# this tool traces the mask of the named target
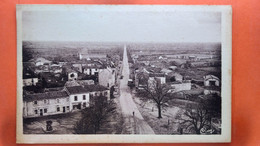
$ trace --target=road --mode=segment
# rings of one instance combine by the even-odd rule
[[[124,127],[122,131],[122,134],[154,134],[154,132],[152,129],[146,122],[142,116],[136,105],[133,100],[130,89],[129,88],[127,84],[128,83],[129,75],[129,68],[128,59],[127,55],[126,46],[124,47],[123,62],[123,67],[122,71],[123,79],[120,80],[120,104],[121,106],[124,119]]]

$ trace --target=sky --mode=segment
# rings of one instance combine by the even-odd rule
[[[108,12],[102,11],[78,11],[24,11],[22,15],[22,32],[24,41],[75,41],[98,42],[174,42],[221,42],[221,13],[213,12],[209,12],[205,13],[201,12],[163,12],[157,11],[153,12],[141,11],[135,12],[137,11],[116,12],[112,11]]]

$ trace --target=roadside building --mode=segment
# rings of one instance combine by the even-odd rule
[[[100,70],[98,77],[99,85],[102,85],[110,89],[113,86],[115,86],[116,76],[116,71],[108,67],[108,68]]]
[[[107,98],[107,100],[110,100],[110,92],[109,88],[106,87],[101,85],[85,85],[84,88],[85,89],[89,92],[90,98],[90,102],[93,102],[94,98],[98,96],[103,96]]]
[[[135,86],[136,88],[141,90],[142,89],[147,86],[148,78],[149,78],[149,74],[146,72],[141,72],[137,70],[135,73],[135,81],[134,79]]]
[[[25,95],[23,98],[23,117],[27,118],[44,116],[57,114],[66,113],[70,111],[69,106],[69,98],[68,94],[64,91],[53,91],[55,92],[50,92],[33,94]]]
[[[70,110],[70,111],[79,110],[85,108],[89,106],[89,94],[88,90],[87,90],[81,86],[74,86],[72,87],[65,87],[65,90],[69,96],[70,106],[69,104]]]

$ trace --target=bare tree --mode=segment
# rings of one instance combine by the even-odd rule
[[[90,107],[83,110],[82,113],[82,117],[76,124],[74,128],[76,134],[96,134],[100,129],[102,125],[108,122],[109,122],[109,117],[116,112],[116,107],[113,101],[107,101],[107,97],[101,96],[97,96],[95,97],[94,97],[92,102],[90,103]]]
[[[185,126],[185,129],[190,130],[188,131],[194,130],[196,134],[201,134],[202,127],[203,128],[209,127],[213,128],[212,127],[211,119],[214,117],[219,117],[221,114],[221,97],[218,96],[214,94],[213,95],[205,96],[205,99],[201,99],[198,101],[198,104],[192,104],[194,105],[188,104],[187,108],[184,114],[185,116],[182,123],[180,124]]]
[[[196,134],[201,134],[201,132],[200,132],[203,127],[204,129],[204,126],[208,126],[208,118],[209,114],[208,110],[205,109],[199,106],[195,109],[187,109],[184,114],[187,118],[188,119],[184,119],[184,120],[181,124],[181,125],[185,125],[186,126],[185,129],[190,130],[188,131],[194,130]]]
[[[158,109],[158,118],[162,118],[162,116],[161,112],[163,107],[167,106],[167,102],[171,99],[169,98],[170,94],[170,90],[171,90],[167,84],[163,84],[158,80],[154,80],[150,82],[147,82],[147,84],[144,89],[145,91],[142,96],[145,98],[152,99],[155,103]]]

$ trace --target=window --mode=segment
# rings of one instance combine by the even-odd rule
[[[44,113],[47,113],[47,108],[45,108],[44,111]]]
[[[37,105],[37,101],[33,101],[35,102],[33,103]]]
[[[78,100],[77,96],[74,96],[74,101],[77,101]]]
[[[103,93],[105,94],[104,95],[106,96],[107,95],[107,91]]]
[[[95,96],[97,96],[97,93],[95,93]]]
[[[57,107],[57,112],[59,112],[60,111],[60,107]]]
[[[101,91],[100,96],[103,96],[103,93]]]
[[[48,100],[44,100],[44,104],[48,104]]]
[[[56,99],[57,103],[61,102],[59,100],[59,99]]]
[[[84,101],[83,106],[84,107],[86,107],[86,103]]]
[[[86,95],[83,95],[83,100],[86,100]]]
[[[33,111],[36,113],[34,114],[38,114],[38,111],[37,110]]]
[[[67,108],[68,112],[70,108],[69,107],[68,105]]]
[[[109,83],[107,83],[107,87],[109,87]]]

